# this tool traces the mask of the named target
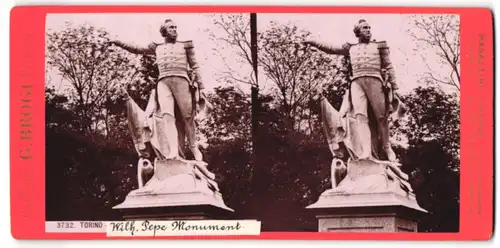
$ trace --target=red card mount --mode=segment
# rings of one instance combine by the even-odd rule
[[[18,6],[11,10],[11,113],[11,200],[12,234],[17,239],[315,239],[342,240],[488,240],[493,234],[493,22],[491,10],[484,8],[356,7],[171,6]],[[213,235],[177,233],[166,235],[109,235],[104,223],[119,221],[124,225],[143,225],[145,219],[153,221],[196,223],[200,220],[213,220],[240,225],[241,232]],[[356,120],[361,99],[377,112],[377,101],[390,99],[395,114],[406,115],[400,122],[390,122],[390,137],[408,145],[393,145],[396,162],[387,150],[361,138],[366,132],[383,133],[384,128],[363,129],[364,122]],[[367,147],[373,149],[367,160],[358,160]],[[312,36],[326,43],[309,41]],[[203,134],[192,134],[192,126]],[[391,20],[408,20],[400,25]]]

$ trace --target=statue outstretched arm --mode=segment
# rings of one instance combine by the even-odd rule
[[[146,55],[155,55],[155,52],[157,44],[155,43],[150,43],[147,47],[137,46],[139,45],[128,44],[124,42],[117,40],[115,40],[111,42],[111,43],[127,51],[135,54]]]
[[[200,90],[205,88],[201,75],[199,65],[196,59],[193,42],[191,41],[186,41],[184,46],[186,51],[187,60],[190,67],[193,70],[194,80],[197,84]]]
[[[390,59],[390,50],[387,44],[387,42],[383,41],[379,42],[378,41],[378,46],[380,53],[382,70],[386,70],[386,77],[387,81],[391,86],[393,90],[397,90],[398,86],[396,80],[394,67]]]
[[[336,45],[328,44],[328,43],[311,40],[303,43],[311,45],[326,53],[331,54],[348,56],[349,55],[349,51],[350,45],[346,43],[340,46]]]

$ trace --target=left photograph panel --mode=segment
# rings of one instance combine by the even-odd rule
[[[145,219],[223,219],[242,218],[250,213],[249,209],[252,148],[251,124],[252,114],[251,88],[255,83],[252,61],[250,14],[219,14],[157,13],[151,14],[49,14],[46,19],[46,72],[45,92],[46,130],[46,221],[79,220],[94,220],[99,221]]]

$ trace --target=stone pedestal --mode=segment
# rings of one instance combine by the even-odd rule
[[[420,208],[416,203],[397,195],[393,193],[388,192],[386,193],[356,194],[352,195],[332,195],[324,197],[322,201],[307,207],[314,211],[318,220],[318,232],[417,232],[418,228],[418,220],[426,211]]]
[[[191,220],[214,219],[227,219],[231,217],[233,210],[226,206],[211,173],[204,167],[203,163],[192,161],[186,161],[173,160],[156,162],[154,176],[148,181],[144,187],[131,191],[123,202],[113,208],[121,211],[124,219],[129,220]]]
[[[379,161],[362,161],[355,163],[349,163],[347,167],[347,174],[340,184],[324,192],[319,198],[317,202],[306,208],[315,213],[318,220],[318,232],[417,232],[419,219],[427,212],[419,206],[410,186],[406,175],[400,171],[394,165],[383,163]]]

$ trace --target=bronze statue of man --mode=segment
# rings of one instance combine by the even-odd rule
[[[352,142],[356,159],[362,159],[379,158],[379,154],[385,154],[389,161],[396,161],[396,156],[392,149],[389,138],[389,125],[388,118],[390,111],[390,97],[387,93],[392,91],[393,94],[398,88],[395,76],[394,69],[389,57],[389,47],[385,41],[375,41],[371,39],[371,28],[367,21],[362,19],[355,26],[353,32],[358,39],[358,43],[346,43],[340,46],[334,46],[320,42],[314,41],[309,41],[303,42],[307,45],[311,45],[326,53],[340,55],[349,56],[351,61],[352,75],[348,96],[349,102],[348,107],[353,119],[350,123],[351,127],[352,136],[356,136],[356,142]],[[344,111],[341,107],[341,115],[346,115],[345,105],[343,105]],[[386,75],[382,72],[385,71]]]
[[[152,122],[149,126],[154,129],[152,139],[153,146],[162,158],[160,159],[176,159],[179,155],[179,146],[182,146],[187,135],[189,147],[196,161],[202,161],[203,157],[200,151],[197,143],[195,122],[194,118],[196,114],[196,106],[200,99],[204,97],[203,91],[204,87],[201,75],[199,71],[199,66],[195,57],[194,46],[192,41],[177,41],[177,26],[173,20],[167,19],[162,24],[159,31],[164,38],[164,42],[160,43],[151,42],[147,47],[141,47],[129,44],[119,41],[110,42],[134,54],[155,55],[159,74],[154,96],[150,98],[150,103],[146,110],[146,115]],[[176,125],[176,119],[178,124],[180,118],[182,125]],[[180,116],[176,116],[176,112],[180,112]],[[154,119],[150,117],[154,115]]]

